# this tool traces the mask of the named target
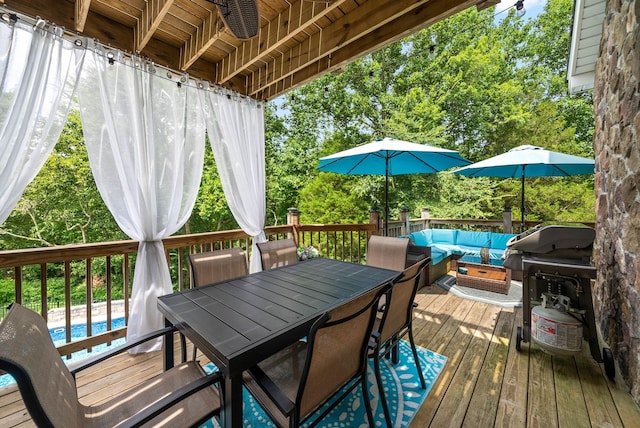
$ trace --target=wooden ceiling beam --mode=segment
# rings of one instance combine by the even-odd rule
[[[156,31],[169,11],[175,0],[147,0],[146,4],[142,11],[142,15],[136,26],[134,31],[135,37],[134,43],[137,51],[141,52],[145,47]]]
[[[219,82],[223,83],[257,63],[264,62],[264,58],[278,52],[290,41],[305,31],[309,26],[314,24],[348,0],[338,0],[330,3],[322,2],[312,2],[304,0],[299,0],[292,3],[290,7],[272,20],[266,25],[260,28],[258,36],[243,43],[220,62]]]
[[[12,10],[32,17],[41,16],[50,21],[67,28],[75,28],[75,1],[71,3],[67,2],[50,2],[46,0],[33,0],[29,2],[25,2],[14,0],[2,0],[2,3]]]
[[[297,45],[264,65],[262,70],[258,70],[261,79],[249,78],[253,83],[249,90],[253,93],[261,90],[268,82],[272,83],[283,78],[303,68],[309,63],[315,62],[320,57],[330,55],[332,51],[349,44],[368,33],[400,16],[409,13],[423,4],[430,4],[434,1],[424,0],[420,1],[410,0],[384,0],[375,2],[369,1],[353,11]],[[370,23],[375,23],[374,27]]]
[[[502,1],[500,0],[483,0],[479,2],[476,6],[479,12],[480,11],[490,7],[494,6],[500,3]]]
[[[91,0],[75,0],[75,12],[74,19],[75,23],[74,27],[75,31],[79,32],[83,32],[86,21],[88,14],[90,8]]]
[[[337,33],[328,27],[317,40],[311,39],[305,44],[301,44],[253,73],[249,78],[248,95],[263,99],[271,99],[286,91],[303,84],[324,73],[343,67],[345,64],[376,50],[392,41],[396,41],[408,35],[476,4],[478,0],[457,1],[453,6],[451,0],[434,0],[423,2],[416,7],[409,7],[408,3],[413,2],[389,0],[384,5],[377,3],[383,13],[390,13],[389,9],[402,3],[405,10],[394,14],[395,20],[359,33],[352,26],[336,21],[336,26],[344,26],[341,39],[336,40]],[[357,22],[362,18],[362,14],[373,14],[372,10],[358,10],[357,15],[344,17],[350,22]],[[371,22],[378,22],[374,16]]]
[[[284,78],[274,82],[261,90],[254,93],[248,93],[252,97],[263,100],[270,100],[288,91],[304,84],[323,74],[340,68],[339,66],[333,65],[331,60],[327,57],[323,57],[312,63],[307,65],[302,69],[293,74],[288,75]]]
[[[212,46],[219,40],[218,16],[217,7],[210,10],[208,15],[180,50],[180,70],[187,71],[192,64],[196,61]]]
[[[451,10],[447,16],[473,4],[483,7],[494,4],[499,0],[341,0],[314,2],[303,0],[260,0],[264,10],[269,10],[262,18],[267,24],[262,27],[257,38],[246,41],[238,41],[217,29],[219,18],[215,12],[209,13],[192,0],[112,0],[0,0],[3,4],[19,13],[33,17],[40,16],[65,28],[80,30],[84,35],[129,54],[139,54],[164,67],[189,73],[190,76],[227,87],[245,95],[269,99],[370,52],[440,19],[436,10]],[[193,16],[197,16],[201,19],[195,23]],[[192,33],[189,40],[186,33]]]
[[[331,59],[332,68],[339,68],[358,58],[371,53],[390,43],[404,38],[438,22],[475,5],[479,0],[472,0],[458,1],[456,6],[451,6],[452,0],[434,0],[416,9],[413,13],[402,16],[388,25],[376,29],[348,46],[343,47],[332,52]],[[352,52],[357,52],[357,56],[349,56]]]
[[[132,28],[104,17],[90,10],[87,15],[83,35],[97,40],[101,43],[129,53],[135,53],[134,34]],[[44,16],[48,20],[62,27],[75,28],[75,1],[59,0],[61,1],[41,0],[18,1],[14,0],[2,0],[7,7],[28,16]],[[152,38],[147,43],[141,54],[157,64],[175,70],[180,70],[179,57],[180,53],[178,48],[169,45],[156,39]],[[191,76],[212,82],[216,82],[216,65],[200,58],[190,67],[189,72]],[[225,85],[241,93],[246,94],[245,78],[234,80]]]
[[[31,0],[27,1],[19,0],[5,0],[4,4],[11,9],[26,16],[35,17],[40,16],[49,21],[54,23],[60,27],[69,28],[75,28],[75,12],[76,2],[67,0],[54,1],[46,0]],[[94,38],[104,44],[109,44],[115,48],[130,52],[134,52],[133,37],[132,29],[123,24],[118,23],[94,12],[89,9],[85,22],[85,29],[82,34],[88,37]]]

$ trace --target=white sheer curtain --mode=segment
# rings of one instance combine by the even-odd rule
[[[174,233],[188,220],[197,196],[203,168],[205,141],[205,131],[202,110],[194,83],[183,76],[180,80],[168,78],[166,72],[139,58],[125,59],[119,51],[107,51],[103,46],[96,46],[86,54],[85,63],[78,90],[81,115],[90,162],[97,186],[108,208],[123,231],[133,239],[140,241],[135,268],[127,340],[132,340],[163,326],[163,318],[157,308],[157,297],[173,292],[168,265],[161,239]],[[157,341],[149,346],[139,347],[131,352],[143,352],[161,349],[161,341]]]
[[[266,241],[264,230],[266,212],[265,187],[264,109],[262,103],[227,91],[215,90],[201,92],[207,130],[226,199],[232,213],[241,228],[253,238],[252,255],[250,265],[250,273],[261,271],[261,262],[256,244]]]
[[[7,219],[28,185],[37,174],[52,151],[64,126],[82,64],[84,48],[74,55],[74,43],[63,40],[63,30],[39,20],[35,25],[20,20],[12,25],[1,20],[0,25],[0,225]]]

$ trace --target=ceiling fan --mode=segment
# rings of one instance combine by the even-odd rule
[[[238,39],[249,39],[254,37],[258,34],[259,26],[259,20],[257,0],[206,0],[216,5],[224,22],[226,27],[230,29],[234,36]]]

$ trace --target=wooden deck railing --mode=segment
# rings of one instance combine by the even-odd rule
[[[11,301],[0,301],[0,318],[4,317],[7,305],[13,301],[30,307],[38,312],[52,324],[66,328],[66,344],[59,347],[61,354],[66,355],[126,336],[126,326],[129,315],[129,301],[138,246],[137,240],[103,243],[71,245],[55,247],[0,251],[0,269],[4,270],[4,277],[12,278],[15,286],[15,293]],[[291,237],[302,247],[313,246],[319,250],[321,256],[358,263],[364,262],[368,237],[379,232],[379,218],[373,217],[369,224],[322,225],[298,224],[298,216],[288,218],[289,225],[266,227],[265,232],[269,240]],[[251,237],[241,230],[232,230],[170,237],[163,240],[172,280],[176,291],[192,287],[187,254],[231,247],[243,247],[249,253],[251,249]],[[389,222],[390,236],[399,236],[411,232],[428,228],[458,228],[462,229],[504,231],[503,220],[442,219],[429,218]],[[79,320],[86,323],[86,339],[72,341],[70,326]],[[91,324],[99,318],[106,323],[106,333],[95,334]],[[51,296],[54,289],[63,289],[63,301],[54,301]],[[124,316],[124,327],[115,328],[113,320]],[[537,224],[528,221],[528,227]],[[54,321],[54,315],[60,317]]]
[[[52,324],[58,327],[66,327],[66,344],[58,347],[63,356],[126,336],[126,326],[129,315],[129,301],[138,246],[138,241],[120,241],[107,243],[83,244],[42,248],[0,251],[0,269],[4,269],[7,277],[13,278],[15,289],[13,300],[0,303],[0,319],[4,317],[8,304],[14,301],[27,306],[39,313]],[[362,263],[368,236],[377,229],[368,223],[347,225],[290,225],[266,227],[265,232],[269,240],[291,237],[302,246],[312,245],[319,249],[321,256]],[[243,247],[250,255],[252,238],[241,230],[232,230],[168,237],[163,242],[175,291],[191,288],[191,275],[188,264],[188,254],[224,248]],[[78,322],[86,324],[86,339],[72,341],[70,326]],[[92,323],[98,319],[106,322],[107,333],[94,334]],[[63,288],[63,301],[53,301],[50,289]],[[125,327],[114,328],[114,318],[124,317]],[[33,291],[35,281],[39,290]],[[60,319],[53,319],[60,312]]]
[[[370,235],[378,232],[376,225],[368,224],[349,224],[347,225],[300,225],[296,227],[298,236],[298,245],[303,247],[308,246],[313,246],[319,250],[321,256],[357,263],[361,263],[364,259],[366,251],[366,244]]]
[[[514,221],[511,215],[511,211],[504,211],[502,219],[471,219],[449,218],[432,218],[428,217],[416,219],[409,219],[401,213],[400,219],[389,222],[389,236],[401,236],[413,232],[425,229],[455,229],[475,231],[488,231],[500,233],[519,233],[539,225],[544,222],[538,221],[525,221],[523,226],[520,221]],[[561,224],[582,224],[594,228],[596,223],[580,221],[579,222],[551,221],[548,223]]]

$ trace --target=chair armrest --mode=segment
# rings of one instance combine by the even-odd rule
[[[405,267],[408,267],[425,259],[431,257],[431,248],[426,246],[419,246],[410,244],[408,247],[406,259]]]
[[[222,380],[222,374],[219,372],[215,372],[194,381],[180,388],[169,395],[159,400],[152,405],[146,408],[142,411],[134,415],[115,426],[117,428],[139,427],[148,422],[159,414],[186,398]]]
[[[408,254],[419,255],[423,255],[426,257],[431,257],[431,247],[426,246],[412,245],[410,244],[408,248]]]
[[[380,338],[381,333],[377,330],[373,330],[370,337],[368,344],[369,352],[373,351],[377,349],[379,344]]]
[[[110,350],[92,357],[83,360],[77,365],[70,368],[70,373],[75,377],[76,373],[95,365],[143,343],[161,336],[177,331],[176,326],[170,326],[147,334],[134,341],[123,344]]]

